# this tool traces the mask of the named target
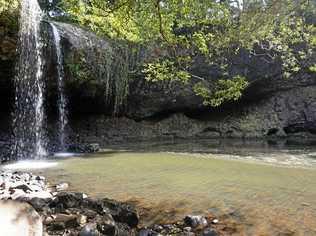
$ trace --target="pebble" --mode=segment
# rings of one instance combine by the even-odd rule
[[[211,222],[214,224],[218,224],[219,222],[219,220],[217,219],[215,219]]]
[[[52,194],[47,188],[47,184],[45,181],[45,177],[34,175],[30,173],[14,172],[10,172],[2,171],[0,177],[0,199],[3,200],[11,199],[14,200],[21,199],[25,199],[30,200],[34,198],[51,199],[53,198]]]
[[[207,228],[209,229],[205,229],[203,232],[203,236],[219,236],[217,232],[213,229],[212,228]]]
[[[60,192],[58,191],[64,191],[68,189],[69,188],[69,184],[67,183],[59,183],[61,184],[57,184],[56,187],[56,191]]]
[[[190,227],[184,227],[183,230],[187,232],[189,232],[193,229]]]

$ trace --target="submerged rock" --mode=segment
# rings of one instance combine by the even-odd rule
[[[189,226],[194,228],[201,227],[205,227],[209,224],[208,223],[205,217],[203,216],[198,215],[196,216],[189,215],[184,218],[184,220],[185,224]]]
[[[54,197],[45,197],[45,194],[52,196],[52,188],[49,188],[47,183],[44,178],[39,178],[31,174],[6,172],[0,172],[1,187],[0,192],[0,198],[4,198],[17,199],[25,203],[20,203],[11,201],[5,206],[6,201],[0,201],[0,221],[4,217],[4,213],[10,210],[10,214],[20,214],[22,220],[21,224],[28,228],[27,223],[24,222],[24,218],[34,223],[32,230],[40,228],[49,235],[69,235],[92,236],[100,235],[117,236],[134,236],[183,235],[190,236],[197,235],[207,224],[206,218],[202,216],[187,216],[183,222],[177,222],[173,224],[159,225],[154,225],[148,228],[138,229],[139,216],[134,206],[127,203],[120,202],[110,199],[96,199],[88,198],[84,193],[70,192],[57,192]],[[215,236],[216,231],[209,229],[208,232],[205,228],[203,236]],[[42,191],[38,191],[29,187],[35,184],[41,187]],[[38,197],[38,194],[43,194],[44,197]],[[4,230],[17,230],[9,228]],[[3,234],[6,235],[18,235],[16,234]],[[0,236],[3,233],[0,228]]]

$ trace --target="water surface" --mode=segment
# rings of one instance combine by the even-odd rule
[[[234,155],[228,151],[207,152],[195,151],[186,152],[177,149],[177,145],[154,148],[143,148],[139,145],[139,152],[133,151],[107,151],[102,153],[60,160],[59,165],[51,169],[45,170],[45,175],[53,182],[68,181],[72,190],[83,191],[94,197],[108,197],[120,200],[136,200],[139,207],[145,209],[155,209],[145,214],[145,224],[167,220],[173,221],[180,218],[189,213],[215,213],[223,219],[229,218],[242,224],[237,235],[316,235],[316,168],[313,149],[276,149],[265,152],[261,149],[256,148]],[[166,152],[169,148],[170,152]]]

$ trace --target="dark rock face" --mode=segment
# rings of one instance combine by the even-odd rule
[[[241,101],[225,105],[218,109],[203,107],[201,98],[195,95],[190,84],[186,85],[178,82],[168,83],[151,83],[146,81],[141,77],[130,82],[130,90],[125,109],[120,118],[108,118],[108,110],[103,96],[99,97],[97,90],[90,96],[88,91],[81,91],[80,97],[72,95],[70,103],[77,103],[73,101],[85,101],[80,106],[80,113],[91,114],[78,119],[74,118],[72,123],[73,135],[77,135],[90,142],[101,142],[107,139],[133,139],[160,138],[169,137],[173,138],[198,137],[208,138],[229,137],[242,137],[291,136],[295,134],[304,134],[304,136],[314,136],[316,127],[316,98],[315,94],[316,88],[316,78],[313,74],[301,72],[289,79],[281,78],[281,67],[279,61],[273,64],[265,62],[262,58],[252,57],[242,51],[239,56],[231,58],[232,63],[231,72],[237,74],[244,74],[251,82]],[[64,24],[57,24],[64,38],[65,50],[82,50],[88,38],[106,49],[112,45],[98,38],[89,32]],[[201,58],[197,58],[192,70],[196,74],[210,77],[219,76],[216,69],[209,67]],[[95,104],[90,107],[90,102]],[[245,65],[249,65],[246,69]]]
[[[194,93],[190,84],[183,84],[178,82],[166,83],[152,83],[145,81],[142,75],[130,81],[128,98],[124,108],[117,118],[113,118],[110,108],[104,97],[104,88],[97,80],[79,82],[72,78],[66,68],[66,75],[67,89],[71,114],[69,143],[98,143],[102,145],[110,140],[119,141],[134,139],[179,138],[195,137],[200,138],[224,138],[231,137],[238,138],[265,137],[272,136],[285,137],[298,135],[307,137],[316,135],[316,78],[314,73],[300,72],[290,79],[281,78],[281,65],[277,62],[273,64],[265,62],[262,58],[251,57],[243,52],[231,59],[231,72],[237,74],[244,74],[250,81],[250,85],[240,101],[224,105],[219,108],[210,108],[202,106],[202,99]],[[100,38],[93,34],[75,26],[63,23],[56,23],[62,37],[64,56],[85,51],[92,44],[104,49],[112,47],[112,42]],[[46,63],[47,77],[49,90],[47,103],[50,110],[54,110],[56,102],[55,85],[56,87],[54,49],[49,41],[46,54],[48,59]],[[0,75],[5,75],[6,80],[0,80],[0,99],[5,105],[0,107],[8,114],[11,95],[7,94],[12,92],[12,63],[0,67]],[[197,57],[191,70],[196,74],[217,79],[219,75],[217,70],[207,65],[202,58]],[[0,133],[9,133],[8,127],[0,128]]]
[[[224,138],[228,137],[239,138],[286,137],[300,136],[309,137],[314,137],[315,133],[316,115],[316,87],[310,86],[284,91],[261,100],[260,102],[243,106],[237,104],[227,112],[218,111],[213,113],[186,114],[180,113],[170,115],[157,120],[149,120],[136,121],[126,118],[119,118],[115,119],[100,115],[87,116],[72,120],[73,137],[80,133],[80,140],[83,142],[93,142],[106,143],[110,141],[115,142],[120,142],[132,140],[141,140],[165,138]]]

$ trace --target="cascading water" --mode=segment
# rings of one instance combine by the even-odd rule
[[[65,95],[64,86],[64,76],[63,59],[63,55],[61,49],[61,38],[59,33],[58,30],[54,24],[50,23],[52,30],[54,38],[54,41],[57,59],[57,67],[58,83],[57,81],[58,89],[58,96],[59,94],[58,100],[59,126],[59,133],[58,131],[59,139],[60,151],[65,151],[66,147],[65,148],[66,127],[68,122],[67,115],[67,109],[66,111],[67,103],[67,99]]]
[[[42,16],[42,12],[37,0],[21,0],[21,13],[19,39],[20,43],[19,48],[19,59],[17,65],[17,75],[15,79],[15,107],[13,124],[14,130],[14,138],[15,142],[12,153],[14,159],[39,159],[46,155],[46,142],[44,124],[45,119],[44,112],[44,92],[43,69],[43,65],[42,46],[40,34],[40,27]]]

